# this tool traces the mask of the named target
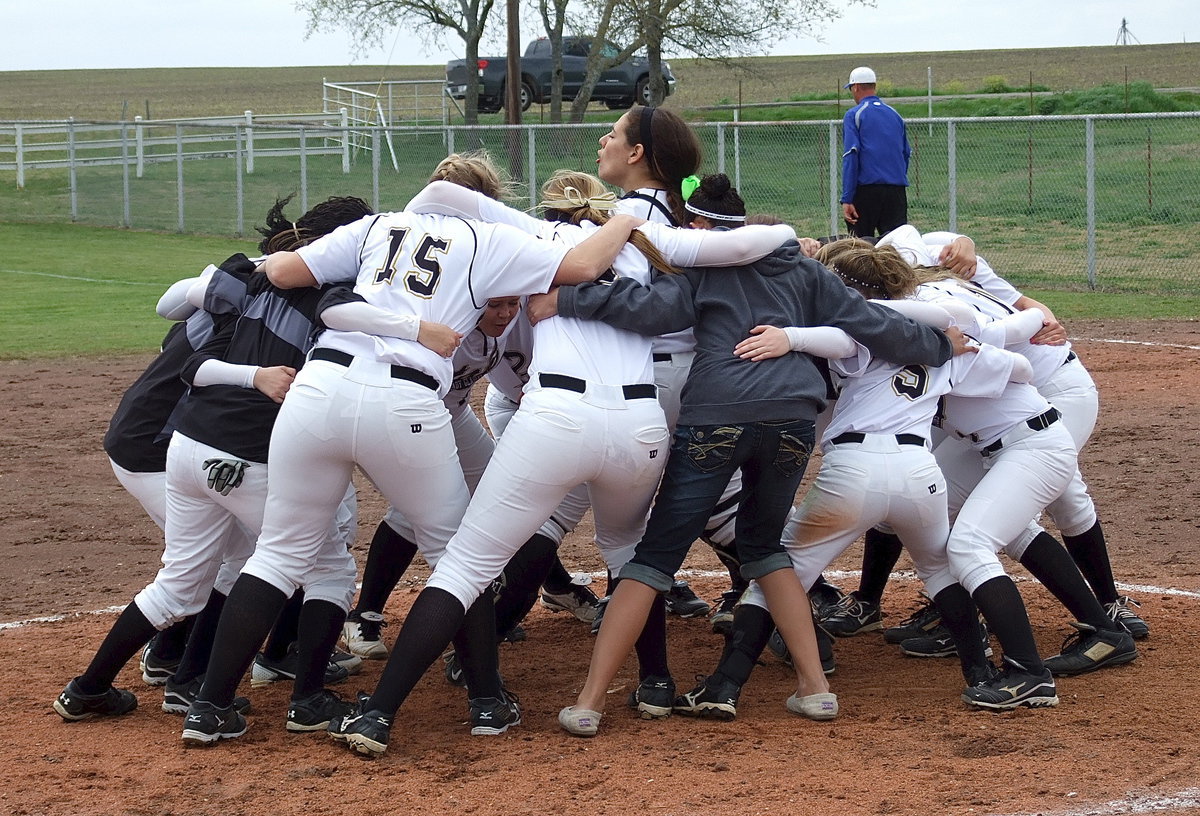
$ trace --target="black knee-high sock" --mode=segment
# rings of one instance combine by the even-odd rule
[[[382,612],[388,598],[411,563],[418,549],[415,544],[394,531],[386,521],[381,521],[373,536],[364,568],[363,580],[356,611],[367,611]]]
[[[539,590],[556,560],[557,545],[553,540],[540,534],[534,534],[514,555],[505,568],[501,576],[501,588],[495,604],[495,618],[497,633],[506,634],[524,618],[537,600]]]
[[[564,594],[569,591],[573,580],[572,576],[566,569],[557,555],[557,545],[555,545],[555,554],[548,573],[543,582],[543,586],[547,592],[554,594]]]
[[[758,606],[743,604],[735,608],[731,635],[727,638],[724,650],[714,674],[719,675],[741,686],[747,682],[774,628],[774,623],[768,611]]]
[[[609,569],[606,573],[606,582],[605,597],[610,597],[614,590],[617,582],[616,578]]]
[[[748,580],[742,577],[740,570],[741,564],[732,543],[724,544],[719,544],[709,540],[709,543],[718,559],[727,570],[730,578],[731,590],[740,593],[745,591],[749,584]]]
[[[160,631],[155,635],[151,648],[152,653],[160,659],[168,662],[181,659],[184,653],[191,628],[195,616],[190,616]]]
[[[298,589],[287,601],[280,611],[263,648],[264,655],[274,660],[280,660],[284,658],[298,637],[299,623],[302,607],[304,602],[304,594],[302,589]]]
[[[498,628],[495,616],[496,605],[490,587],[472,605],[467,611],[458,630],[454,636],[453,641],[467,687],[469,698],[499,697],[501,688],[497,632]]]
[[[235,583],[226,601],[217,629],[204,683],[198,698],[220,707],[231,706],[238,684],[250,666],[255,654],[278,617],[288,598],[283,592],[265,581],[252,575],[242,574]]]
[[[324,600],[314,599],[306,601],[302,606],[298,626],[297,671],[293,689],[292,700],[299,700],[313,695],[324,687],[325,671],[347,615],[340,606]]]
[[[669,677],[670,673],[667,656],[666,639],[666,618],[665,597],[661,594],[657,594],[653,602],[645,625],[635,644],[635,648],[639,662],[639,678],[643,680],[650,676]]]
[[[173,679],[175,683],[184,684],[205,673],[208,663],[217,626],[227,597],[213,588],[203,610],[195,617],[187,643]]]
[[[1116,588],[1105,537],[1099,519],[1096,523],[1084,533],[1074,536],[1062,536],[1067,550],[1101,603],[1107,605],[1117,600],[1119,596]]]
[[[1079,621],[1093,626],[1098,629],[1121,630],[1122,626],[1111,619],[1089,587],[1072,558],[1060,543],[1046,532],[1040,532],[1030,543],[1019,560]]]
[[[363,707],[364,711],[377,711],[388,717],[392,717],[424,673],[448,645],[465,618],[465,609],[454,595],[435,587],[425,587],[415,600],[398,634],[377,686],[369,701]]]
[[[864,540],[864,550],[862,572],[858,594],[859,599],[879,604],[888,580],[900,556],[902,545],[899,538],[893,534],[884,533],[872,528],[866,532]]]
[[[1015,585],[1008,576],[999,576],[985,582],[972,593],[972,598],[1002,647],[1005,657],[1014,661],[1031,673],[1040,674],[1044,669],[1023,601]]]
[[[980,676],[980,671],[987,663],[984,644],[979,635],[978,610],[969,593],[960,584],[955,583],[937,593],[933,599],[942,617],[942,623],[950,633],[960,659],[963,675],[969,682]]]
[[[99,694],[111,687],[114,679],[126,663],[153,638],[157,631],[140,610],[135,603],[130,603],[118,618],[97,651],[86,671],[75,680],[82,694]]]

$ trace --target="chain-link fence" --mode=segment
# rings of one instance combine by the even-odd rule
[[[513,175],[519,206],[534,206],[538,184],[557,168],[593,168],[598,140],[608,124],[406,128],[357,127],[357,138],[347,139],[347,125],[224,122],[220,123],[0,124],[0,220],[55,221],[220,234],[248,235],[278,197],[296,193],[295,213],[331,195],[359,195],[380,208],[398,208],[422,186],[433,166],[449,152],[485,148]],[[1200,221],[1200,113],[910,120],[910,220],[923,230],[948,229],[974,236],[981,252],[1004,274],[1024,286],[1130,292],[1194,292],[1200,251],[1184,228]],[[801,234],[817,236],[840,232],[841,122],[695,124],[705,150],[704,171],[730,174],[752,211],[773,213],[796,225]]]

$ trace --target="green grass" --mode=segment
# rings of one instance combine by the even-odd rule
[[[72,225],[34,225],[0,224],[0,241],[7,250],[0,277],[7,295],[0,310],[0,359],[50,358],[75,355],[102,356],[117,353],[151,352],[157,348],[169,325],[153,312],[159,296],[175,280],[198,273],[207,263],[218,262],[236,252],[255,252],[252,242],[205,236],[155,233]],[[1200,297],[1190,295],[1167,299],[1153,296],[1053,291],[1034,288],[1026,293],[1048,304],[1062,320],[1089,318],[1145,319],[1191,317],[1200,312]]]
[[[209,236],[167,234],[63,225],[30,225],[0,224],[0,244],[6,248],[0,271],[5,293],[0,320],[0,359],[143,352],[156,350],[169,325],[154,313],[158,298],[173,281],[199,273],[207,263],[219,262],[238,251],[254,253],[253,243]]]

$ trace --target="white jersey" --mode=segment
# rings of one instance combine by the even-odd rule
[[[472,330],[489,298],[547,292],[569,246],[542,241],[531,241],[525,233],[502,224],[484,224],[446,216],[404,212],[370,216],[335,231],[298,251],[319,284],[354,282],[354,291],[371,304],[400,314],[414,314],[424,320],[444,324],[464,334]],[[323,334],[316,345],[388,363],[409,366],[433,375],[439,383],[439,395],[444,396],[452,385],[452,363],[414,340],[330,330]],[[466,278],[466,285],[439,286],[444,273]]]
[[[443,399],[444,404],[452,412],[466,404],[469,399],[474,384],[502,363],[508,329],[500,338],[493,338],[478,330],[473,330],[465,336],[452,357],[453,369],[453,377],[450,390]]]
[[[913,434],[929,441],[932,422],[942,397],[951,394],[966,398],[996,399],[1003,394],[1017,360],[1013,354],[985,344],[977,352],[954,356],[946,364],[936,367],[913,365],[901,366],[872,357],[861,345],[857,356],[830,361],[830,371],[847,381],[833,408],[833,414],[823,436],[825,443],[847,432],[875,434]]]
[[[505,335],[505,343],[500,363],[486,374],[490,384],[509,400],[515,403],[519,402],[525,385],[529,378],[529,367],[532,361],[534,329],[523,312],[514,319]]]
[[[649,188],[634,190],[629,196],[619,199],[615,211],[646,219],[650,222],[671,226],[675,225],[667,203],[665,190]],[[653,339],[652,347],[655,354],[670,354],[692,352],[695,347],[694,329],[689,328],[684,330],[659,336]]]

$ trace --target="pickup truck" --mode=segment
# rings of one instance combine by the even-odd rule
[[[645,105],[649,99],[649,61],[644,57],[636,56],[603,72],[592,93],[591,99],[605,104],[613,110],[631,106],[635,101]],[[526,111],[533,102],[549,103],[551,92],[551,42],[544,37],[529,43],[521,61],[521,108]],[[485,57],[478,60],[477,65],[480,87],[478,108],[480,112],[496,112],[503,106],[507,73],[505,57]],[[585,77],[587,56],[593,40],[585,37],[563,37],[563,99],[568,102],[575,97]],[[465,99],[468,67],[463,59],[447,62],[447,92],[454,99]],[[676,81],[668,63],[664,61],[662,67],[667,96],[673,92]],[[621,49],[609,42],[603,42],[601,55],[614,58]]]

